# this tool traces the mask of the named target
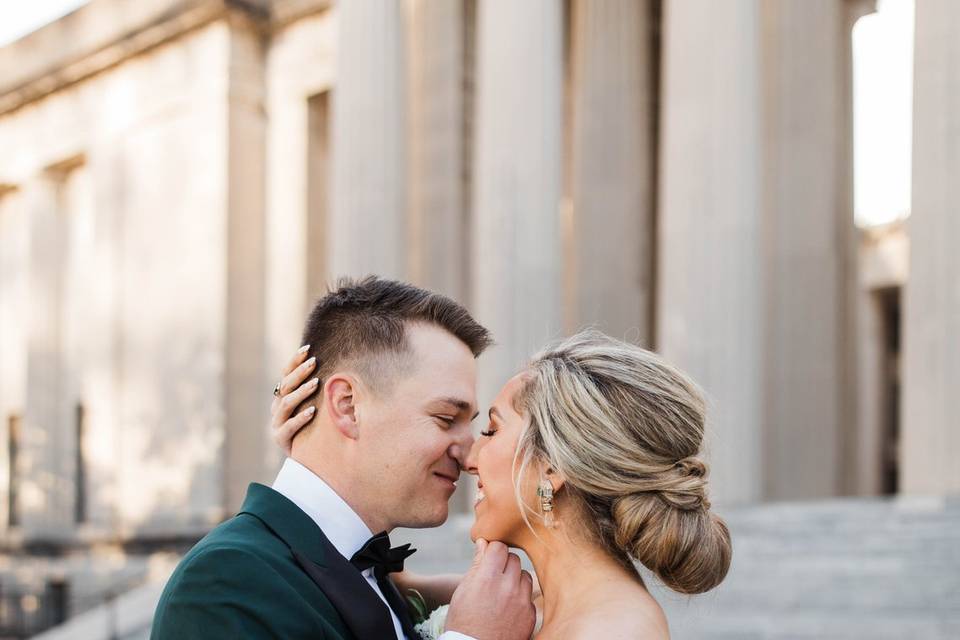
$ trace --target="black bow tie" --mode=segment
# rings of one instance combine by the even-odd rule
[[[402,571],[405,559],[414,553],[417,549],[411,549],[409,543],[392,549],[387,532],[382,532],[369,539],[360,550],[351,557],[350,562],[361,572],[373,567],[378,578],[388,574]]]

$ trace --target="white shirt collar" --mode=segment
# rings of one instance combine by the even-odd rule
[[[322,479],[297,461],[287,457],[273,485],[273,489],[285,496],[310,517],[321,529],[326,537],[342,556],[349,560],[372,537],[372,533],[362,520],[342,498]]]

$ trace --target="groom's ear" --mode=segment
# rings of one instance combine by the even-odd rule
[[[350,376],[343,374],[335,374],[329,377],[324,387],[324,403],[330,420],[334,427],[344,436],[351,439],[357,439],[359,435],[356,410],[356,403],[357,381]]]

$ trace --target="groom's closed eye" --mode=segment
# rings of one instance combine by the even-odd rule
[[[474,411],[473,417],[467,420],[467,416],[470,416],[473,409],[472,405],[468,401],[453,397],[448,397],[439,399],[430,405],[429,412],[433,417],[446,423],[446,426],[451,426],[460,419],[469,422],[476,418],[478,413]]]

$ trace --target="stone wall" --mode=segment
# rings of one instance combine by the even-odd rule
[[[265,403],[236,392],[262,382],[262,227],[263,88],[259,32],[239,13],[201,26],[106,71],[0,115],[0,147],[19,150],[0,161],[0,182],[6,185],[3,241],[17,250],[5,254],[3,297],[15,296],[21,303],[5,312],[4,338],[13,344],[2,352],[4,419],[15,413],[23,416],[17,474],[23,539],[72,538],[82,528],[94,535],[175,535],[208,527],[223,518],[239,499],[224,476],[228,469],[244,469],[244,478],[257,477],[264,441]],[[77,514],[78,493],[86,503]]]

